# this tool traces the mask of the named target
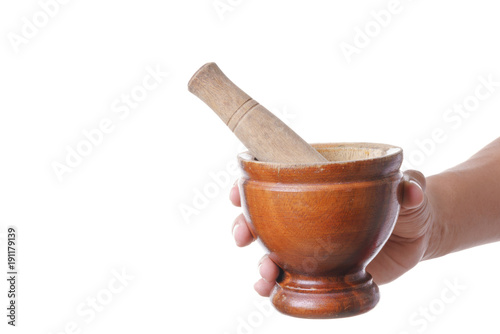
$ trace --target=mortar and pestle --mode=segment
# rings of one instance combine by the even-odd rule
[[[368,143],[331,143],[310,145],[266,109],[248,96],[225,76],[215,63],[208,63],[199,69],[190,80],[188,86],[189,90],[212,108],[246,146],[249,152],[239,154],[238,158],[242,173],[239,183],[243,212],[254,238],[258,238],[268,251],[270,259],[278,265],[282,271],[270,297],[274,306],[282,313],[292,316],[306,318],[336,318],[357,315],[372,309],[379,302],[379,289],[365,269],[368,263],[376,256],[391,234],[399,213],[398,193],[403,176],[400,170],[402,159],[402,149],[391,145]]]

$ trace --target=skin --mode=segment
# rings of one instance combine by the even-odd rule
[[[399,216],[393,232],[389,239],[380,252],[366,268],[377,284],[384,284],[393,281],[417,265],[420,261],[427,260],[472,247],[500,240],[500,137],[484,148],[465,162],[442,173],[425,178],[423,174],[414,170],[409,170],[404,173],[405,178]],[[262,278],[254,284],[254,288],[261,296],[269,296],[273,288],[280,271],[279,267],[265,255],[259,262],[259,271]],[[233,223],[232,231],[237,246],[242,247],[249,245],[254,241],[244,216],[240,214]],[[236,185],[230,191],[230,200],[236,206],[241,206],[240,194]]]

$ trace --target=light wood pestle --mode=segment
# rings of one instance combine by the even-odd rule
[[[278,118],[254,100],[229,80],[215,63],[207,63],[196,72],[188,83],[188,90],[198,97],[214,110],[247,148],[252,155],[260,161],[285,163],[307,163],[326,162],[327,160]]]

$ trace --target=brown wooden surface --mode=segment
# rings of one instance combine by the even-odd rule
[[[361,143],[312,145],[329,160],[338,160],[321,164],[293,165],[255,161],[250,154],[240,154],[239,160],[243,173],[240,183],[243,210],[252,232],[268,250],[271,258],[283,271],[271,296],[272,302],[279,311],[289,315],[308,318],[332,318],[356,315],[367,311],[374,307],[379,299],[378,288],[364,268],[379,251],[390,236],[399,212],[398,190],[403,174],[399,171],[402,161],[402,150],[388,145]]]
[[[284,123],[265,108],[249,96],[228,79],[215,63],[207,63],[196,72],[188,83],[188,90],[198,97],[214,110],[250,151],[254,157],[261,161],[288,163],[303,163],[326,162],[325,158],[315,150]]]

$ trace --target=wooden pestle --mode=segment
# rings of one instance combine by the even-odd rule
[[[327,162],[327,160],[278,118],[254,100],[228,79],[215,63],[207,63],[196,72],[188,83],[188,90],[198,97],[216,112],[219,116],[249,150],[252,155],[260,161],[284,163],[306,163]]]

